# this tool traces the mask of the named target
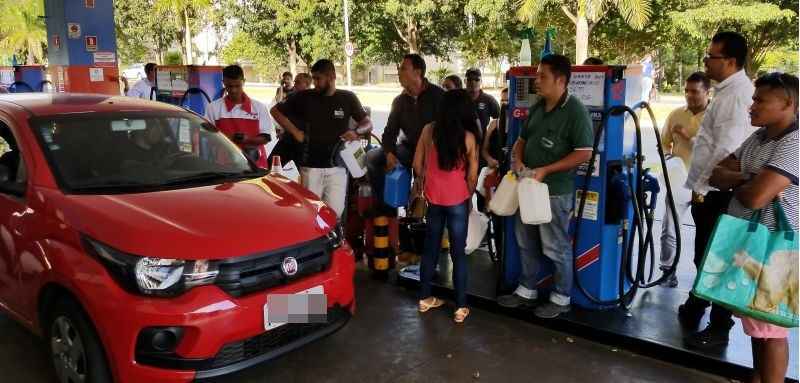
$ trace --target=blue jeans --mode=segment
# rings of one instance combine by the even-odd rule
[[[447,224],[450,244],[450,254],[453,265],[453,284],[455,289],[457,308],[466,307],[467,263],[465,251],[470,198],[458,205],[452,206],[445,206],[430,204],[428,208],[426,217],[427,223],[427,230],[423,256],[421,262],[420,272],[421,284],[420,299],[431,297],[431,284],[438,262],[444,228]]]
[[[554,263],[554,288],[550,296],[550,301],[561,306],[570,304],[570,295],[573,284],[573,254],[572,243],[568,233],[570,215],[573,205],[573,194],[564,195],[550,196],[550,203],[552,214],[552,221],[546,224],[536,225],[528,225],[522,223],[519,212],[516,215],[515,233],[520,250],[521,271],[519,285],[514,294],[530,299],[537,299],[537,277],[541,269],[541,264],[545,256]]]

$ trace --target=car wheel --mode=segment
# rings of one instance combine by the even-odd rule
[[[78,303],[71,299],[59,299],[50,312],[46,326],[46,332],[49,343],[51,357],[58,381],[62,383],[99,383],[112,382],[111,378],[103,349],[96,332],[87,316],[80,307]]]

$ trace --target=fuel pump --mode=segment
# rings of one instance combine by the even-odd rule
[[[8,66],[0,67],[0,83],[11,93],[36,92],[41,92],[45,91],[45,87],[51,83],[45,77],[44,66],[40,65],[16,65],[14,66]]]
[[[205,113],[206,106],[215,100],[223,96],[224,90],[222,86],[222,66],[215,66],[176,65],[172,66],[157,66],[155,86],[151,90],[150,99],[184,107],[201,115]]]
[[[645,170],[640,124],[634,109],[649,108],[647,104],[638,102],[641,73],[641,66],[574,66],[568,92],[580,99],[589,111],[593,121],[595,137],[591,160],[578,169],[575,194],[575,213],[572,218],[575,282],[572,297],[574,303],[587,308],[606,308],[631,302],[638,289],[658,284],[675,272],[674,264],[654,281],[653,214],[659,190],[658,180]],[[511,147],[517,139],[530,107],[539,101],[535,88],[536,67],[515,67],[508,72],[510,95],[510,111],[507,147]],[[518,280],[520,269],[519,251],[513,230],[505,230],[498,289],[502,292],[512,290]],[[550,282],[552,268],[545,267],[538,277],[538,287],[546,287]],[[506,227],[513,228],[514,218],[508,217],[504,222]],[[668,201],[672,201],[672,193],[665,176]],[[659,150],[662,166],[666,167],[659,141]],[[650,273],[645,271],[649,259]],[[674,208],[670,203],[672,214],[676,216]],[[654,120],[654,132],[659,136]],[[633,109],[625,105],[635,105]]]

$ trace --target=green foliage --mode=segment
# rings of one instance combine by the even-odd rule
[[[456,50],[456,41],[466,27],[466,17],[463,11],[467,0],[377,0],[356,2],[351,20],[351,27],[361,46],[361,53],[367,60],[383,63],[398,63],[404,54],[411,52],[440,57],[444,57]]]
[[[183,56],[181,52],[175,51],[171,51],[166,53],[164,61],[164,65],[182,65],[183,63]]]
[[[447,67],[441,67],[434,70],[427,72],[428,80],[438,84],[446,77],[452,73]]]
[[[165,23],[164,20],[173,17],[167,12],[155,9],[153,0],[127,0],[123,1],[114,1],[114,11],[115,27],[118,49],[118,55],[123,63],[132,63],[153,61],[158,62],[163,62],[163,55],[175,41],[180,39],[180,31],[174,23]]]
[[[221,57],[225,64],[252,64],[257,76],[264,78],[277,78],[283,70],[284,62],[284,57],[277,52],[270,50],[259,44],[248,34],[242,31],[238,31],[222,51]]]
[[[18,60],[27,64],[42,63],[44,59],[44,48],[47,43],[47,34],[44,19],[38,17],[44,14],[44,0],[0,0],[0,12],[3,16],[0,25],[0,55],[8,56],[17,55]]]
[[[764,63],[767,53],[775,50],[782,46],[797,47],[798,0],[782,0],[770,2],[761,2],[750,0],[712,0],[707,2],[702,6],[682,11],[673,11],[668,14],[677,29],[694,39],[707,40],[715,33],[722,30],[732,30],[742,33],[748,40],[749,55],[746,67],[747,71],[752,77]]]

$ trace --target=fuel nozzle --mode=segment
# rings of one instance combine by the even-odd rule
[[[642,188],[644,193],[649,193],[649,199],[648,204],[649,214],[653,214],[655,210],[657,200],[657,196],[660,191],[659,183],[657,178],[650,173],[651,169],[648,168],[643,171],[642,178]]]

